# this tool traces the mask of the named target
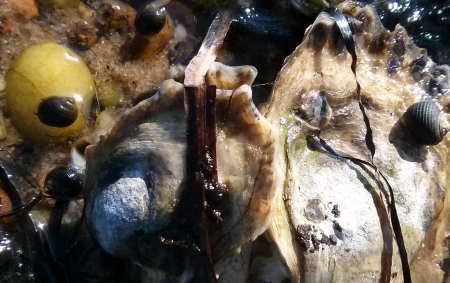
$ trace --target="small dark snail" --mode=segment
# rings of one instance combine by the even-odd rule
[[[167,15],[164,8],[156,8],[151,6],[144,9],[137,14],[135,20],[135,27],[137,32],[144,36],[151,36],[160,32],[166,23],[166,19]]]
[[[402,118],[402,122],[410,131],[418,143],[424,145],[435,145],[441,142],[450,129],[447,121],[436,103],[430,100],[427,100],[415,103],[408,108]]]
[[[78,116],[78,109],[76,105],[74,97],[61,97],[53,96],[45,99],[39,105],[37,114],[41,122],[49,126],[56,127],[65,127],[69,126],[75,122]]]
[[[68,200],[72,199],[81,194],[83,186],[83,177],[80,172],[70,165],[58,165],[47,174],[44,184],[44,189],[45,193],[55,198],[64,200]]]
[[[171,19],[162,6],[170,2],[166,0],[158,0],[148,5],[137,14],[135,20],[135,25],[136,33],[130,46],[131,60],[142,59],[148,59],[153,57],[162,51],[174,35],[174,25]]]

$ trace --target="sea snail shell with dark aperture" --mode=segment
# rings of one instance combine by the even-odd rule
[[[163,6],[171,0],[156,0],[137,13],[134,24],[135,24],[136,33],[130,45],[129,52],[132,60],[145,60],[153,57],[162,51],[173,37],[174,35],[174,24],[170,17]]]
[[[70,165],[59,164],[49,172],[45,179],[44,186],[44,192],[53,197],[59,199],[65,200],[69,200],[76,197],[82,193],[83,183],[83,176],[80,172]]]
[[[75,122],[78,116],[78,109],[76,105],[74,97],[61,97],[53,96],[45,99],[39,105],[37,114],[41,122],[49,126],[56,127],[65,127],[69,126]]]
[[[138,13],[135,19],[135,27],[137,32],[144,36],[151,36],[160,32],[166,23],[166,19],[167,15],[164,8],[156,8],[152,6],[144,9]]]
[[[436,103],[430,100],[427,100],[415,103],[408,108],[402,118],[403,123],[410,131],[418,143],[424,145],[436,145],[442,141],[444,137],[450,129],[448,122],[439,108]]]

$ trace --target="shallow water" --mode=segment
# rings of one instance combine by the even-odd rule
[[[387,0],[383,1],[374,1],[372,4],[376,9],[380,16],[382,22],[386,28],[392,31],[397,23],[404,26],[415,43],[419,46],[428,50],[428,55],[436,62],[440,64],[450,64],[450,39],[448,32],[450,24],[450,0]]]

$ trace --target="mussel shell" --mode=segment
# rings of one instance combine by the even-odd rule
[[[49,126],[56,127],[65,127],[69,126],[75,122],[78,116],[78,109],[76,105],[74,97],[64,97],[52,96],[42,100],[38,108],[37,114],[41,122]]]
[[[164,8],[155,9],[154,7],[148,7],[139,12],[136,16],[135,21],[135,25],[136,31],[140,34],[144,36],[151,36],[160,32],[164,26],[166,22],[166,13]]]
[[[441,142],[445,135],[446,131],[441,125],[441,119],[440,121],[441,112],[438,106],[433,101],[428,100],[415,103],[408,108],[402,118],[402,122],[406,125],[418,143],[424,145],[435,145]]]
[[[49,195],[58,199],[67,200],[72,199],[81,194],[83,186],[83,177],[81,173],[70,165],[59,165],[50,171],[46,177],[44,184],[44,192]]]

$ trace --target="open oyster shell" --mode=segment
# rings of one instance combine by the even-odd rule
[[[378,189],[371,174],[344,160],[315,149],[306,140],[307,134],[318,133],[299,112],[319,92],[325,96],[324,102],[331,108],[332,114],[328,125],[321,125],[320,136],[334,148],[361,159],[370,161],[370,153],[365,144],[366,127],[356,99],[356,80],[351,70],[352,57],[345,49],[343,40],[334,20],[327,13],[322,13],[305,33],[303,42],[286,61],[276,80],[265,115],[279,135],[282,155],[277,159],[286,178],[283,190],[283,197],[278,199],[276,217],[266,236],[275,243],[294,282],[332,282],[378,282],[381,270],[380,262],[383,245],[379,216],[370,192]],[[447,136],[441,144],[434,147],[421,147],[400,123],[400,118],[408,106],[427,97],[435,97],[442,105],[448,98],[448,89],[440,88],[440,93],[433,93],[430,87],[433,81],[432,70],[440,68],[427,58],[426,51],[412,44],[405,30],[399,26],[391,33],[382,27],[376,14],[370,6],[360,8],[349,1],[340,6],[345,12],[356,18],[357,77],[361,87],[362,99],[373,131],[376,150],[373,162],[386,177],[393,188],[406,247],[410,262],[419,261],[425,266],[421,257],[428,253],[429,266],[438,259],[430,259],[429,250],[434,246],[434,254],[444,247],[445,234],[441,231],[443,223],[435,217],[446,213],[445,189],[448,185],[447,148],[450,142]],[[391,282],[403,282],[402,269],[395,242]],[[422,270],[413,270],[413,278],[421,282],[442,282],[442,271],[436,270],[425,275],[435,278],[423,280]],[[270,277],[262,271],[256,277],[267,281]],[[385,192],[381,192],[385,201],[391,201]],[[277,253],[273,253],[271,259],[281,256]],[[309,107],[318,107],[313,102]]]
[[[449,100],[448,67],[435,65],[427,56],[425,51],[412,44],[405,30],[399,26],[392,32],[384,30],[371,6],[361,8],[350,2],[344,2],[339,8],[355,18],[355,38],[358,58],[355,78],[350,66],[352,61],[333,18],[323,12],[305,33],[303,42],[286,61],[276,80],[269,102],[258,111],[251,101],[251,86],[257,70],[250,67],[228,67],[214,62],[205,78],[208,83],[217,85],[217,159],[219,179],[227,188],[216,223],[210,223],[209,235],[214,266],[220,282],[379,282],[383,242],[378,212],[371,194],[377,192],[386,204],[392,201],[386,192],[380,192],[373,178],[376,173],[362,169],[316,148],[306,141],[309,134],[318,135],[336,149],[369,162],[371,157],[365,141],[366,127],[356,99],[357,79],[361,87],[361,97],[373,131],[376,150],[373,162],[392,185],[414,281],[442,282],[443,273],[433,265],[443,259],[448,215],[446,193],[449,137],[434,147],[421,146],[401,123],[401,116],[410,105],[425,98],[435,100],[445,111]],[[108,133],[95,145],[87,149],[86,188],[86,207],[87,225],[94,238],[107,252],[145,267],[145,278],[151,282],[167,281],[188,282],[194,280],[197,261],[196,246],[183,219],[184,195],[190,191],[185,184],[185,123],[182,85],[170,80],[163,83],[157,94],[125,112]],[[402,268],[395,243],[393,243],[393,264],[390,274],[391,282],[402,282]]]
[[[183,103],[184,86],[172,80],[164,82],[156,95],[127,110],[105,136],[95,145],[86,150],[87,165],[86,172],[86,207],[87,223],[92,235],[106,251],[116,256],[130,260],[146,267],[146,277],[150,280],[175,280],[189,283],[194,275],[197,251],[188,227],[183,223],[183,215],[190,213],[184,209],[190,206],[183,203],[183,196],[193,189],[186,186],[186,145],[185,130],[186,124]],[[275,133],[265,118],[261,116],[252,102],[250,85],[256,76],[256,69],[247,66],[232,68],[215,62],[206,78],[223,91],[217,98],[217,164],[220,182],[224,183],[227,190],[220,208],[220,216],[211,228],[210,239],[213,260],[217,262],[246,243],[254,239],[268,228],[273,215],[273,204],[281,179],[280,169],[274,160],[278,150]]]

